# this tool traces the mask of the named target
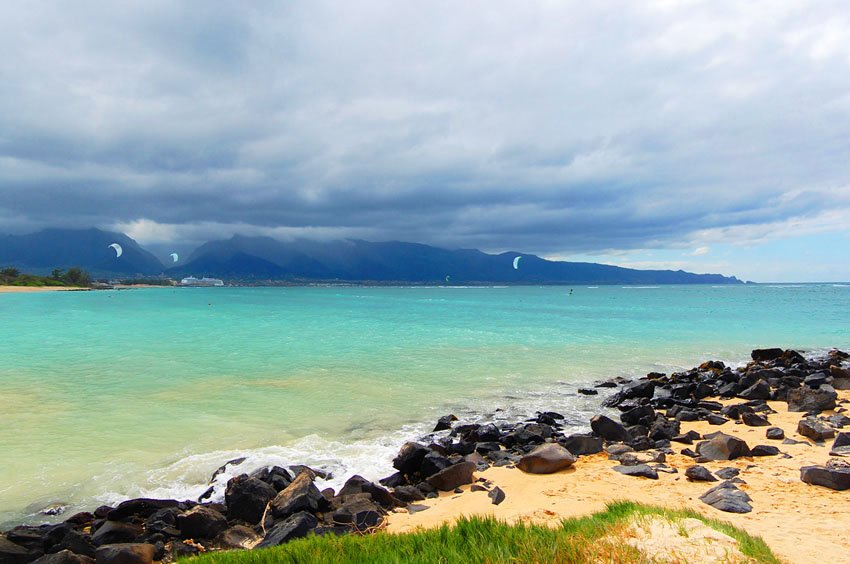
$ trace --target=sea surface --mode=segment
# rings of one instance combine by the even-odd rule
[[[577,395],[576,388],[599,379],[689,368],[711,358],[734,364],[747,362],[751,348],[774,346],[816,351],[832,347],[850,349],[850,287],[838,284],[615,287],[420,287],[178,288],[117,291],[0,294],[0,525],[56,520],[39,512],[53,503],[68,507],[65,514],[136,496],[195,498],[208,488],[211,472],[231,458],[248,457],[241,465],[229,468],[214,485],[219,498],[229,476],[270,464],[308,464],[334,473],[328,484],[336,487],[354,472],[374,480],[392,473],[391,459],[403,441],[430,431],[437,417],[450,412],[465,420],[511,419],[541,410],[558,410],[579,430],[598,409],[600,398]]]

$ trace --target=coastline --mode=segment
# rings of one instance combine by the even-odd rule
[[[553,474],[529,474],[516,469],[492,467],[475,475],[504,490],[505,500],[497,506],[493,504],[486,491],[470,491],[470,485],[460,486],[464,493],[443,492],[436,498],[416,502],[428,508],[411,513],[401,511],[388,514],[387,533],[403,533],[453,522],[462,516],[487,515],[512,523],[525,522],[557,527],[564,518],[585,516],[605,509],[606,504],[619,501],[633,501],[670,508],[690,508],[708,517],[727,521],[753,535],[762,537],[778,556],[790,562],[840,562],[850,554],[850,538],[838,533],[850,527],[850,491],[841,492],[804,483],[800,479],[800,466],[825,464],[831,442],[809,444],[810,440],[795,432],[802,413],[788,412],[784,403],[771,401],[767,404],[778,413],[768,415],[772,426],[783,428],[786,437],[806,443],[787,446],[765,438],[765,427],[751,427],[738,422],[715,426],[703,421],[682,423],[682,433],[693,430],[703,435],[718,430],[746,441],[748,445],[774,444],[790,456],[745,457],[734,460],[701,463],[711,471],[731,467],[740,470],[739,477],[748,483],[739,487],[753,498],[752,513],[742,514],[723,512],[706,505],[698,499],[709,488],[720,483],[692,482],[685,477],[685,470],[694,465],[694,459],[678,454],[684,444],[673,447],[676,454],[667,456],[664,464],[678,471],[675,475],[658,472],[659,480],[627,476],[611,470],[617,463],[604,452],[580,457],[572,467]],[[838,391],[839,400],[850,406],[850,391]],[[724,405],[739,404],[741,400],[723,400]]]
[[[0,293],[32,293],[39,292],[62,291],[91,291],[91,288],[58,286],[8,286],[0,285]]]
[[[839,558],[850,550],[850,541],[834,534],[850,526],[849,491],[838,491],[801,482],[800,467],[827,463],[832,439],[818,443],[797,434],[797,425],[806,413],[789,411],[786,395],[793,390],[831,390],[829,383],[850,379],[847,356],[805,360],[792,350],[768,349],[773,358],[755,361],[734,370],[714,360],[688,371],[668,376],[654,373],[637,380],[614,379],[585,390],[586,394],[598,393],[599,412],[612,412],[602,407],[618,408],[629,432],[625,454],[615,454],[624,444],[605,434],[564,436],[561,415],[543,411],[536,419],[491,425],[441,419],[442,432],[427,434],[420,443],[405,443],[394,463],[399,472],[380,481],[386,488],[354,476],[338,491],[317,489],[313,482],[320,473],[300,466],[266,468],[229,479],[224,504],[203,496],[198,500],[130,500],[89,513],[78,513],[60,525],[16,527],[6,534],[8,541],[43,534],[68,524],[84,538],[83,549],[113,542],[159,543],[165,557],[181,554],[188,536],[173,523],[165,536],[153,517],[168,508],[172,518],[210,511],[232,529],[252,524],[249,540],[238,546],[225,545],[219,534],[190,537],[196,549],[251,548],[296,516],[280,497],[306,496],[312,500],[305,513],[312,521],[307,530],[334,534],[359,531],[361,523],[393,534],[451,522],[463,515],[491,515],[510,522],[520,521],[556,525],[564,518],[594,513],[614,501],[635,501],[674,508],[687,507],[705,515],[727,521],[765,539],[781,557],[797,562]],[[751,512],[742,515],[720,511],[698,500],[714,483],[690,482],[684,472],[697,462],[711,472],[730,467],[739,471],[740,489],[752,498]],[[682,454],[682,449],[698,449],[696,444],[682,444],[681,435],[691,431],[698,434],[698,441],[717,431],[743,440],[752,448],[757,445],[777,446],[780,451],[770,456],[742,456],[733,460],[703,460]],[[516,468],[522,457],[542,443],[571,445],[575,436],[594,439],[576,444],[599,444],[585,453],[573,449],[578,458],[565,469],[549,474],[529,474]],[[789,444],[764,438],[766,426],[751,426],[724,409],[745,404],[768,417],[772,427],[782,428],[786,438],[807,443]],[[259,515],[246,518],[233,491],[245,483],[273,485]],[[657,481],[611,471],[615,465],[635,466],[644,461],[657,471]],[[850,390],[834,391],[838,405],[818,412],[823,419],[837,416],[850,401]],[[699,420],[671,415],[684,406],[699,411]],[[635,409],[652,411],[653,421],[631,421]],[[103,534],[103,530],[128,524],[123,536]],[[490,496],[497,486],[505,496],[497,505]],[[667,436],[650,440],[657,423]],[[50,549],[41,541],[25,548],[33,551]],[[837,432],[850,421],[829,420]],[[696,395],[696,380],[711,387]],[[448,472],[449,484],[432,479]],[[229,465],[237,468],[241,460],[226,462],[216,475]],[[761,386],[755,399],[748,385]],[[675,434],[665,427],[678,421]],[[435,466],[425,472],[425,457]],[[422,456],[410,458],[411,448]]]

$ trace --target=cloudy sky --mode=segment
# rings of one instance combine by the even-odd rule
[[[850,7],[846,0],[796,1],[452,1],[264,2],[161,1],[77,2],[5,2],[0,9],[0,232],[27,232],[46,226],[95,226],[123,230],[143,243],[186,246],[236,233],[335,238],[397,239],[492,251],[517,250],[557,258],[724,273],[759,281],[850,280]]]

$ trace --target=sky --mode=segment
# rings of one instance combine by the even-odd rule
[[[845,0],[685,1],[409,1],[399,0],[252,2],[130,0],[119,2],[5,2],[0,9],[0,232],[27,233],[48,226],[105,228],[126,232],[145,246],[185,248],[233,234],[413,241],[455,248],[528,252],[555,259],[596,261],[638,268],[668,268],[721,273],[755,281],[850,281],[850,6]]]

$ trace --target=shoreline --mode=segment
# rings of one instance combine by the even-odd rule
[[[850,551],[850,541],[834,534],[850,526],[850,493],[806,484],[800,480],[800,466],[826,464],[831,440],[818,444],[795,433],[803,413],[788,411],[787,396],[791,390],[827,390],[831,383],[850,384],[846,355],[824,359],[805,359],[792,351],[769,349],[766,358],[733,370],[714,360],[697,368],[670,376],[653,373],[638,380],[615,379],[584,390],[598,393],[598,405],[618,409],[629,430],[609,418],[602,427],[592,421],[594,435],[562,434],[560,413],[543,412],[533,421],[493,424],[467,424],[442,417],[443,432],[427,434],[419,443],[406,443],[394,463],[399,472],[380,481],[386,488],[355,476],[339,491],[319,491],[313,483],[318,472],[302,467],[261,469],[229,480],[225,503],[158,500],[128,500],[112,508],[102,507],[92,513],[78,513],[61,525],[16,527],[5,535],[10,542],[29,535],[31,554],[55,549],[31,540],[33,536],[69,524],[84,540],[81,551],[112,542],[161,543],[162,556],[184,554],[186,533],[173,523],[165,535],[151,519],[164,510],[176,520],[180,515],[215,512],[229,530],[240,527],[247,540],[234,546],[223,541],[224,529],[206,537],[192,535],[193,542],[206,549],[251,548],[296,516],[280,498],[300,494],[312,500],[307,509],[316,532],[341,534],[375,526],[394,534],[453,521],[462,515],[485,514],[509,521],[525,521],[555,525],[563,518],[600,511],[609,502],[627,500],[673,507],[688,507],[710,517],[723,519],[764,538],[779,556],[797,562],[840,556]],[[740,490],[752,498],[751,512],[742,515],[720,511],[698,500],[715,483],[691,482],[684,474],[696,462],[712,473],[727,466],[739,470]],[[683,444],[681,434],[695,431],[701,439],[716,431],[744,440],[750,448],[757,445],[776,446],[780,452],[769,456],[745,456],[729,461],[701,460],[682,454],[683,447],[697,450],[697,444]],[[564,469],[550,474],[527,473],[515,468],[522,457],[542,443],[566,446],[577,458]],[[772,426],[782,428],[786,437],[811,444],[788,444],[764,438],[766,426],[744,425],[724,409],[746,403],[753,414],[766,414]],[[612,471],[618,460],[609,460],[618,449],[628,451],[617,456],[620,466],[633,468],[646,462],[658,479],[631,476]],[[238,493],[246,486],[263,489],[265,483],[265,501],[251,513]],[[835,416],[850,399],[850,390],[835,392],[839,405],[822,411],[824,416]],[[123,535],[106,535],[102,529],[129,525]],[[834,433],[850,422],[835,418]],[[755,394],[742,386],[764,382]],[[688,410],[697,414],[696,420],[681,413]],[[827,375],[803,382],[826,369]],[[715,397],[728,384],[724,399]]]
[[[0,293],[30,293],[56,291],[92,291],[92,288],[78,287],[56,286],[10,286],[0,285]]]

